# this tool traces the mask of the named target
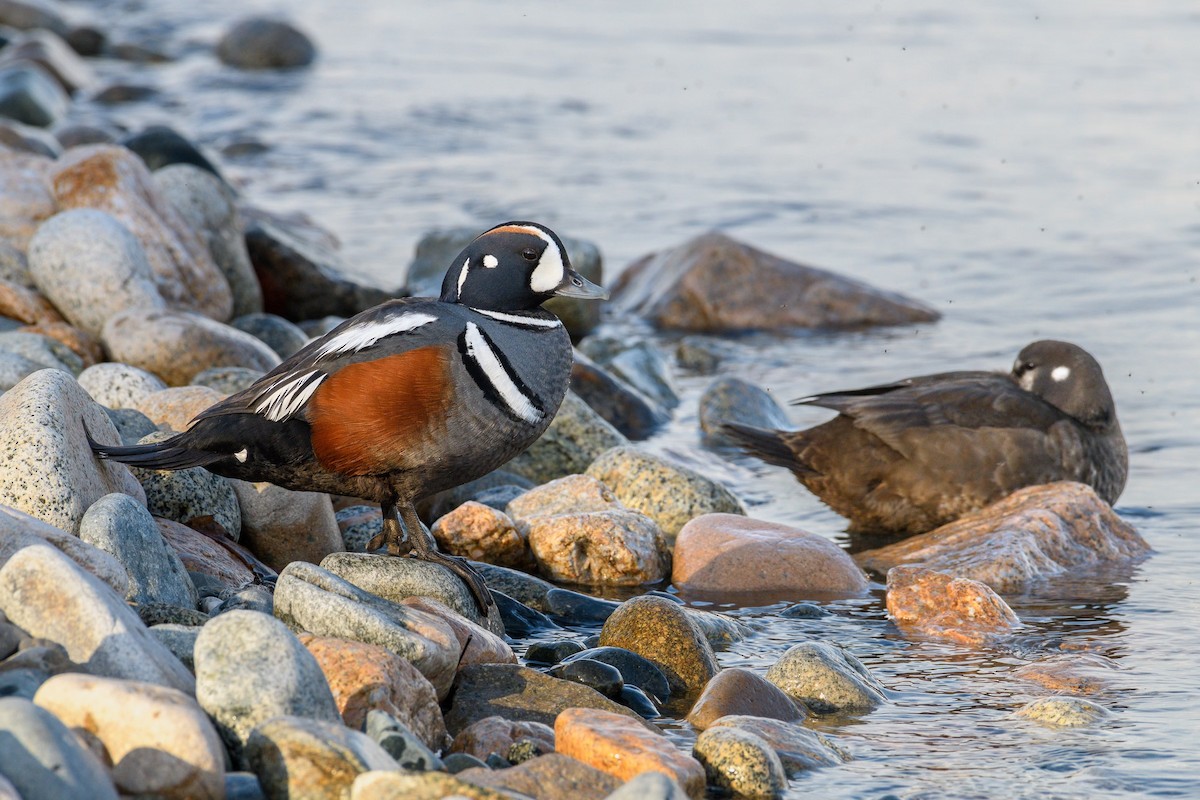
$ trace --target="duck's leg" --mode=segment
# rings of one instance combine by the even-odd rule
[[[397,515],[395,499],[386,499],[381,502],[381,508],[383,520],[383,530],[371,540],[367,546],[368,552],[384,547],[389,555],[400,556],[408,554],[412,545],[405,542],[404,530]]]
[[[394,516],[398,507],[412,550],[410,556],[445,566],[457,575],[466,583],[472,594],[481,614],[486,617],[490,608],[494,603],[491,594],[482,578],[469,564],[465,558],[442,553],[438,550],[433,536],[423,526],[412,503],[402,501],[390,507]]]

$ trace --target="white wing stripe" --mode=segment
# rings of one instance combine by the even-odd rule
[[[487,379],[508,408],[518,417],[530,423],[537,423],[544,415],[520,389],[508,373],[475,324],[468,321],[466,328],[466,357],[471,358],[480,368]]]
[[[356,352],[370,346],[385,337],[410,331],[422,326],[436,321],[436,317],[427,313],[411,312],[392,319],[361,324],[349,327],[327,341],[320,349],[320,355],[324,356],[345,353]]]
[[[471,309],[476,312],[500,321],[520,325],[544,328],[550,328],[561,327],[562,323],[558,318],[547,320],[535,317],[530,317],[507,313],[474,308]]]
[[[255,411],[272,421],[282,421],[300,410],[320,385],[326,376],[322,372],[314,370],[304,374],[290,377],[271,386],[255,407]]]

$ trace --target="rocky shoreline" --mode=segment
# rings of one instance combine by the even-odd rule
[[[326,798],[515,797],[675,798],[727,791],[745,797],[780,797],[791,779],[854,757],[832,729],[894,701],[887,687],[836,641],[800,640],[764,671],[721,665],[721,653],[756,634],[737,619],[680,602],[680,597],[788,601],[784,616],[821,616],[821,600],[868,595],[872,577],[886,582],[886,610],[902,636],[992,646],[1022,632],[1022,622],[1003,599],[1056,576],[1134,562],[1149,551],[1144,541],[1087,488],[1072,483],[1033,487],[939,530],[851,556],[822,535],[748,517],[744,503],[722,483],[638,446],[679,409],[672,373],[714,374],[720,353],[685,338],[671,360],[653,343],[610,337],[590,304],[557,304],[580,351],[569,397],[543,439],[496,474],[427,500],[420,509],[443,550],[472,558],[497,596],[497,612],[481,618],[463,584],[439,566],[364,552],[381,524],[379,510],[355,500],[224,479],[202,470],[152,472],[94,460],[86,440],[135,443],[183,429],[198,411],[250,382],[342,318],[393,295],[429,293],[471,230],[433,231],[419,245],[406,290],[389,291],[345,279],[333,240],[316,225],[248,206],[200,151],[173,131],[158,129],[125,136],[69,122],[71,97],[85,88],[115,98],[121,85],[98,88],[88,59],[163,59],[147,45],[111,43],[97,26],[71,25],[50,5],[1,0],[0,22],[0,733],[0,797]],[[720,334],[748,329],[847,328],[937,319],[923,304],[773,256],[713,233],[648,256],[624,271],[608,314],[637,317],[656,330]],[[1070,653],[1029,663],[1021,677],[1047,689],[1016,714],[1052,726],[1093,725],[1111,712],[1090,697],[1107,666],[1102,656]],[[313,45],[284,23],[257,19],[231,26],[213,56],[236,68],[301,68],[315,57]],[[777,426],[787,417],[760,388],[718,377],[700,401],[700,425],[714,447],[716,419]],[[572,262],[588,279],[602,280],[601,248],[568,239]],[[696,734],[689,752],[662,731],[667,722]],[[606,590],[636,595],[620,603],[593,596]]]

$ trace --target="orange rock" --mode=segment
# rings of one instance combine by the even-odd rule
[[[531,740],[539,745],[544,752],[551,752],[555,750],[555,739],[554,730],[547,725],[534,721],[523,721],[511,720],[498,716],[490,716],[476,721],[459,732],[450,746],[449,752],[462,752],[485,760],[490,753],[505,756],[513,743],[525,739]]]
[[[23,326],[20,331],[48,336],[64,344],[82,358],[84,368],[104,361],[104,353],[98,337],[64,322],[45,321],[34,325]]]
[[[570,708],[560,713],[555,722],[556,752],[572,757],[625,781],[647,771],[661,772],[676,780],[691,797],[702,797],[705,790],[705,775],[703,766],[694,758],[679,751],[672,742],[663,735],[652,732],[639,721],[620,715],[593,709]]]
[[[548,798],[570,798],[574,800],[603,800],[620,787],[622,781],[591,766],[559,753],[548,753],[528,760],[509,768],[495,770],[484,767],[466,769],[456,774],[457,778],[477,786],[518,793],[519,797]]]
[[[254,575],[250,568],[227,549],[207,536],[180,523],[155,516],[155,521],[162,536],[177,553],[188,571],[209,575],[225,585],[235,589],[245,587],[253,582]]]
[[[517,663],[517,658],[512,649],[504,639],[461,615],[447,606],[431,598],[422,596],[412,596],[401,600],[402,604],[407,605],[441,618],[448,623],[458,642],[461,654],[458,669],[477,663]]]
[[[806,716],[805,710],[783,691],[761,676],[745,668],[732,667],[722,670],[708,684],[687,716],[687,721],[698,730],[704,730],[719,718],[730,715],[743,715],[781,720],[787,722],[802,722]]]
[[[209,406],[223,398],[222,394],[207,386],[178,386],[154,392],[138,400],[132,407],[148,416],[156,425],[166,425],[172,430],[179,432],[186,431],[194,417]]]
[[[29,325],[45,322],[63,322],[63,318],[50,302],[38,292],[8,280],[0,279],[0,316],[8,317]]]
[[[432,528],[432,532],[441,550],[477,561],[518,568],[528,566],[533,562],[525,539],[517,529],[512,519],[502,512],[475,501],[467,501],[436,521]]]
[[[1019,629],[1022,625],[1014,612],[996,593],[983,583],[919,567],[900,566],[889,570],[887,580],[887,610],[902,630],[936,638],[948,639],[974,645]]]
[[[368,711],[374,710],[385,711],[407,726],[422,742],[435,751],[444,748],[449,739],[433,685],[411,663],[381,646],[339,638],[322,637],[302,632],[299,638],[321,667],[346,726],[362,731]]]

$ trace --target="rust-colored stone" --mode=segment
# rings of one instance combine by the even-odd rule
[[[31,325],[46,322],[64,322],[63,318],[50,302],[36,290],[30,289],[8,280],[0,279],[0,315]]]
[[[463,616],[437,600],[422,596],[410,596],[401,603],[439,617],[447,623],[456,637],[461,653],[458,666],[460,670],[472,664],[487,663],[517,663],[517,658],[512,649],[504,639]]]
[[[505,755],[513,743],[524,739],[534,741],[545,753],[555,750],[554,730],[549,725],[534,721],[511,720],[500,716],[489,716],[476,721],[459,732],[450,746],[449,752],[459,752],[485,759],[491,754]]]
[[[1019,619],[1003,599],[983,583],[919,567],[899,566],[889,570],[887,581],[887,610],[902,631],[969,644],[976,644],[1013,632],[1021,627]]]
[[[178,522],[157,517],[155,521],[164,539],[177,553],[188,571],[209,575],[224,585],[235,589],[245,587],[253,582],[254,574],[246,564],[211,538]]]
[[[687,716],[687,721],[698,730],[705,730],[719,718],[730,715],[743,715],[773,719],[789,722],[802,722],[806,716],[805,710],[784,692],[763,677],[745,668],[734,667],[722,670],[707,685]]]
[[[505,513],[475,501],[467,501],[436,521],[432,528],[432,532],[441,550],[477,561],[517,568],[528,567],[532,562],[526,541],[510,517]]]

